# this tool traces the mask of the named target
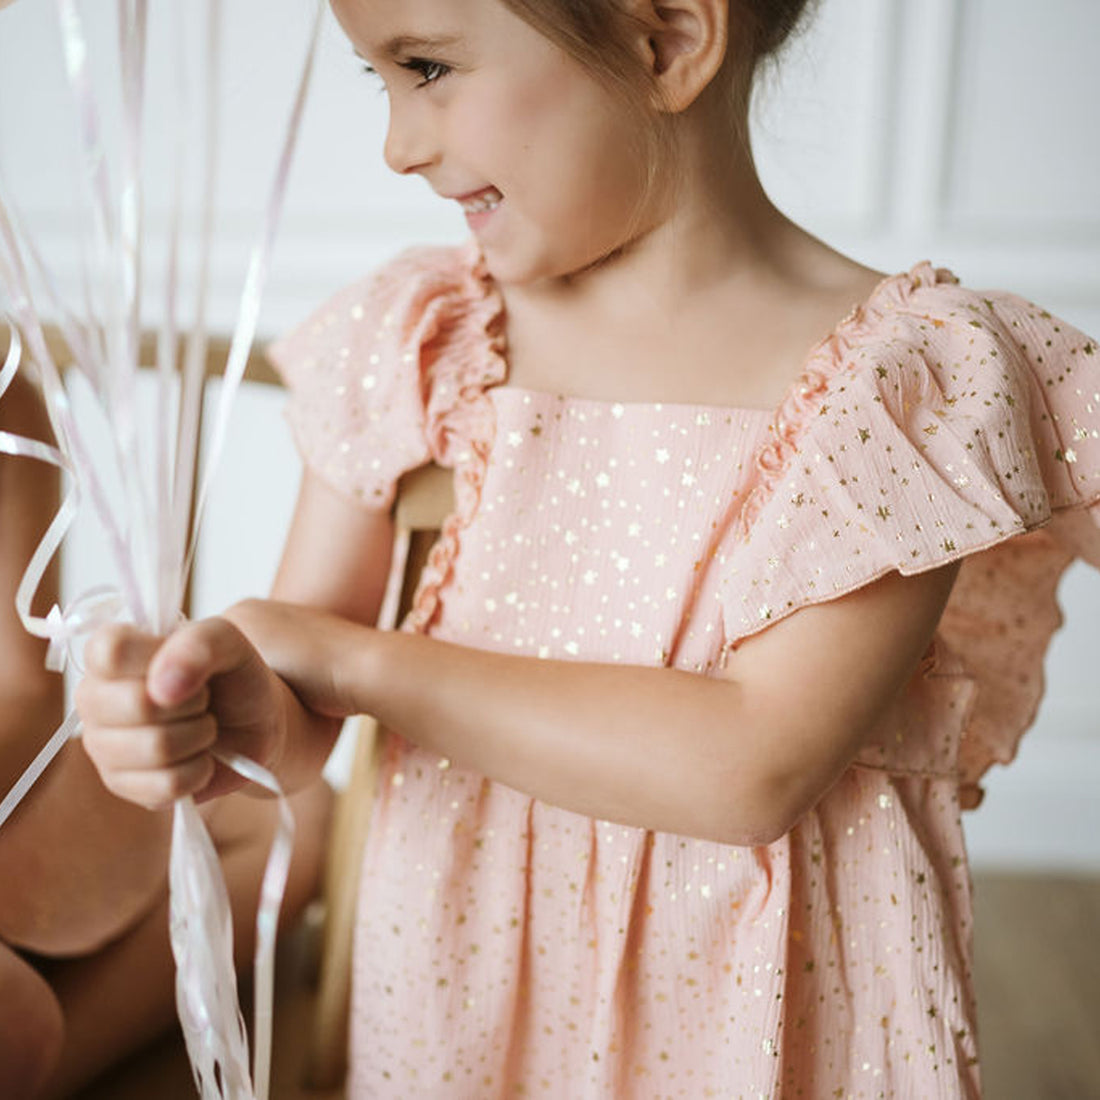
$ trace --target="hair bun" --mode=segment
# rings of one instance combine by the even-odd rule
[[[802,22],[813,0],[732,0],[736,4],[740,4],[752,27],[754,44],[753,59],[758,62],[779,52]]]

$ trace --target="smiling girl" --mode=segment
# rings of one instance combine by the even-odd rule
[[[318,772],[344,715],[370,712],[390,730],[363,870],[353,1007],[351,1095],[358,1097],[978,1096],[979,1084],[970,962],[970,889],[959,814],[989,764],[1009,756],[1036,707],[1043,648],[1058,619],[1053,587],[1075,550],[1100,557],[1100,416],[1083,395],[1100,389],[1100,358],[1087,338],[1014,295],[970,292],[927,263],[887,277],[836,253],[778,212],[760,186],[745,133],[752,76],[797,25],[805,3],[748,0],[333,0],[337,19],[389,94],[388,164],[463,206],[473,237],[468,247],[414,250],[338,296],[271,350],[294,389],[289,413],[307,468],[274,594],[157,640],[117,626],[93,639],[80,698],[86,745],[111,789],[146,806],[233,788],[208,752],[216,742],[254,756],[292,788]],[[402,473],[433,460],[454,470],[456,500],[401,633],[373,631],[389,562],[393,489]]]

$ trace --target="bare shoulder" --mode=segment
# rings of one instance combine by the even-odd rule
[[[760,265],[748,276],[733,280],[719,290],[700,313],[695,324],[697,360],[710,366],[698,379],[699,394],[714,393],[713,403],[742,408],[775,409],[801,374],[813,350],[834,332],[844,319],[871,297],[886,275],[844,256],[806,234],[806,241]]]
[[[842,253],[802,230],[798,230],[799,240],[792,249],[790,259],[779,269],[791,315],[801,314],[807,324],[825,335],[854,309],[867,301],[890,274],[876,269]]]
[[[712,315],[718,318],[712,336],[717,341],[711,361],[722,364],[725,384],[739,398],[728,403],[745,407],[776,408],[800,375],[814,349],[837,330],[838,326],[858,308],[868,301],[888,275],[838,252],[795,226],[792,243],[772,256],[769,263],[760,265],[751,287],[730,288],[730,308]],[[717,355],[719,345],[726,350]]]

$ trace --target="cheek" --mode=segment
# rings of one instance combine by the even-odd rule
[[[585,110],[561,115],[548,140],[549,157],[532,157],[543,165],[551,187],[543,194],[564,230],[561,247],[580,250],[576,258],[582,265],[622,245],[640,219],[645,195],[644,159],[633,137],[633,131],[620,112],[609,111],[604,104],[593,103]]]
[[[529,73],[516,73],[506,70],[480,80],[466,93],[464,105],[454,121],[459,130],[451,132],[458,140],[457,148],[471,151],[485,163],[485,168],[505,173],[510,178],[523,175],[530,155],[545,146],[548,132],[552,130],[560,110],[554,96],[554,81],[542,72],[543,66]],[[508,180],[493,180],[499,184]]]
[[[492,183],[507,192],[522,177],[524,165],[534,146],[534,127],[519,106],[504,93],[497,93],[493,85],[487,85],[466,103],[449,128],[447,145],[472,167],[485,176],[485,182]]]
[[[578,203],[604,218],[621,206],[632,212],[642,197],[645,175],[644,146],[635,120],[591,81],[537,75],[509,83],[507,87],[486,86],[475,109],[467,115],[459,147],[476,150],[482,171],[496,173],[490,180],[533,214],[539,211],[549,214]]]

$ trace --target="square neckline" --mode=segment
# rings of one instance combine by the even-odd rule
[[[620,408],[637,412],[646,411],[680,410],[684,412],[733,414],[758,418],[763,417],[771,418],[776,414],[776,408],[765,409],[728,405],[673,401],[635,401],[573,395],[516,384],[506,380],[490,388],[490,394],[515,395],[521,399],[558,402],[565,404],[593,406],[608,409]]]
[[[771,418],[775,422],[790,419],[785,413],[809,390],[819,388],[822,373],[832,375],[841,365],[839,358],[844,346],[853,344],[892,305],[902,304],[921,286],[934,286],[943,282],[958,283],[957,277],[948,269],[935,267],[927,260],[919,261],[908,270],[883,276],[863,299],[855,303],[843,317],[801,357],[797,370],[777,403],[769,408],[708,403],[665,401],[636,401],[581,396],[517,384],[510,380],[510,365],[505,327],[506,309],[499,285],[491,274],[476,238],[471,238],[466,246],[474,277],[481,283],[486,303],[492,305],[485,317],[486,335],[494,327],[493,349],[503,368],[503,378],[488,388],[493,392],[511,393],[534,400],[551,400],[606,408],[617,406],[638,410],[675,409]]]

